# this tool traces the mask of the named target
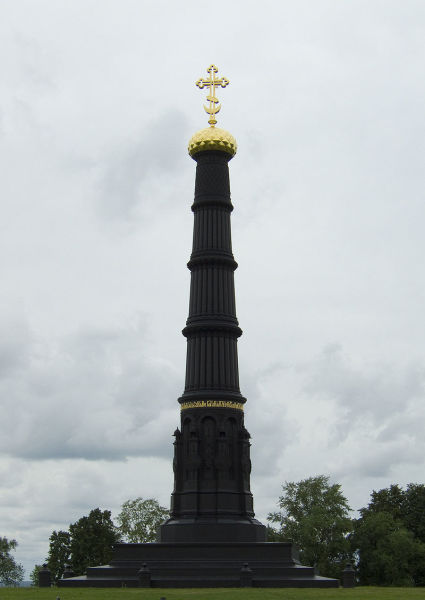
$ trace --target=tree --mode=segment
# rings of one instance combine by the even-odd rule
[[[133,543],[139,543],[152,542],[156,541],[159,527],[169,516],[169,511],[160,505],[156,499],[144,499],[140,497],[133,500],[128,500],[122,504],[121,511],[117,518],[119,531],[126,541]]]
[[[10,553],[11,551],[15,550],[18,544],[15,539],[9,540],[5,537],[0,537],[0,582],[7,586],[16,586],[24,579],[24,570],[22,565],[17,563],[14,558]]]
[[[417,539],[425,543],[425,485],[410,483],[405,490],[394,484],[387,488],[372,492],[371,496],[371,500],[367,507],[359,510],[362,516],[372,513],[385,512],[391,514],[396,520],[400,520],[407,529],[412,532]]]
[[[405,490],[394,484],[387,488],[372,492],[370,501],[367,507],[360,509],[361,517],[355,522],[355,530],[351,540],[353,550],[357,553],[360,583],[365,584],[390,585],[425,585],[425,562],[424,558],[425,542],[425,485],[410,483]]]
[[[406,488],[403,506],[403,522],[407,529],[414,534],[415,538],[425,543],[425,484],[416,484],[410,483]]]
[[[351,510],[338,484],[329,484],[329,476],[321,475],[296,482],[287,482],[282,487],[284,494],[280,497],[278,502],[281,512],[271,513],[268,517],[269,521],[278,524],[279,528],[276,532],[280,539],[290,539],[300,547],[300,559],[302,563],[316,567],[321,575],[339,578],[346,562],[351,556],[348,534],[352,531],[353,523],[349,516]]]
[[[43,567],[42,565],[36,564],[30,574],[30,576],[31,586],[36,587],[40,586],[39,585],[39,572]]]
[[[379,585],[406,586],[415,585],[420,565],[425,563],[425,544],[415,539],[413,534],[406,529],[401,521],[388,512],[384,511],[377,512],[369,511],[356,521],[354,533],[352,537],[352,546],[358,556],[358,562],[357,566],[360,585]]]
[[[119,541],[120,536],[111,519],[111,512],[107,510],[102,512],[98,507],[90,512],[88,516],[83,517],[69,527],[70,539],[70,548],[71,562],[73,569],[76,574],[85,574],[87,567],[105,564],[109,563],[112,556],[112,546]]]
[[[416,484],[410,483],[405,491],[404,512],[403,523],[408,530],[413,533],[415,539],[425,545],[425,484]],[[425,560],[417,561],[413,574],[415,585],[420,586],[425,586]]]
[[[49,539],[49,548],[47,560],[47,565],[51,572],[51,578],[55,583],[62,578],[64,570],[70,559],[71,547],[70,549],[71,537],[69,531],[53,531]]]
[[[396,520],[399,519],[403,520],[405,513],[405,491],[397,485],[392,484],[389,488],[385,488],[378,491],[373,490],[371,494],[371,501],[367,508],[363,508],[359,511],[363,516],[367,513],[374,513],[385,512],[391,514]]]

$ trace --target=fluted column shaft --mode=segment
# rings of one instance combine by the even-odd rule
[[[188,266],[191,271],[191,283],[188,319],[183,333],[187,338],[187,353],[185,390],[181,400],[219,396],[230,401],[237,398],[238,402],[245,401],[240,395],[237,350],[237,339],[241,334],[236,315],[234,280],[234,271],[237,267],[232,252],[230,217],[233,207],[231,203],[228,167],[229,155],[219,152],[206,152],[198,155],[194,202],[192,208],[194,215],[194,227],[192,253]]]

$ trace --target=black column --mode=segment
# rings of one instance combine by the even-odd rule
[[[250,436],[244,425],[243,406],[246,401],[239,389],[237,341],[242,333],[236,317],[234,281],[234,272],[237,266],[232,253],[230,216],[233,208],[231,204],[228,165],[231,155],[222,151],[203,151],[193,156],[197,163],[195,187],[193,248],[188,267],[191,272],[189,315],[183,333],[187,339],[187,356],[185,390],[179,401],[181,405],[181,428],[175,431],[174,486],[171,503],[171,519],[161,527],[160,542],[219,541],[265,541],[265,527],[254,519],[253,502],[250,486]]]
[[[187,359],[185,392],[180,400],[183,410],[187,401],[221,399],[240,404],[246,401],[241,396],[239,389],[237,350],[237,339],[241,334],[236,316],[234,282],[234,270],[238,267],[232,255],[230,217],[233,208],[230,199],[228,164],[231,155],[221,152],[205,152],[194,156],[198,161],[196,174],[195,199],[192,209],[194,213],[194,230],[192,255],[187,267],[191,270],[191,286],[189,308],[189,316],[183,333],[187,338]]]

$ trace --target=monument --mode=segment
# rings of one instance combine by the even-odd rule
[[[266,527],[254,518],[253,499],[250,487],[250,435],[244,425],[244,405],[246,401],[239,389],[237,342],[242,333],[237,320],[235,306],[234,272],[237,267],[232,251],[230,218],[233,207],[231,202],[228,164],[237,151],[236,139],[228,132],[216,127],[220,106],[215,90],[228,86],[229,82],[224,76],[219,79],[217,67],[210,65],[207,79],[200,78],[196,83],[199,88],[207,90],[208,127],[197,132],[189,142],[189,154],[197,162],[194,201],[192,205],[194,216],[193,245],[188,267],[191,273],[189,314],[183,334],[187,339],[186,375],[184,392],[178,400],[181,410],[181,424],[174,434],[174,489],[172,493],[170,517],[161,527],[157,543],[137,544],[116,544],[110,565],[88,568],[86,576],[64,578],[58,584],[64,587],[87,586],[198,587],[338,587],[339,581],[314,575],[314,568],[300,565],[292,542],[270,543],[266,542]]]

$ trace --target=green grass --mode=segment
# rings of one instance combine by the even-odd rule
[[[58,597],[62,600],[160,600],[161,596],[169,600],[338,600],[413,600],[420,599],[425,600],[425,588],[396,588],[374,587],[358,587],[354,589],[285,589],[263,589],[249,588],[237,589],[142,589],[138,588],[124,589],[117,588],[99,589],[94,588],[78,589],[52,588],[0,588],[0,600],[54,600]]]

